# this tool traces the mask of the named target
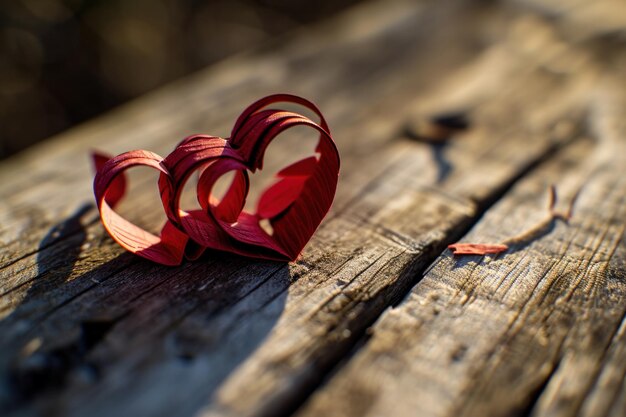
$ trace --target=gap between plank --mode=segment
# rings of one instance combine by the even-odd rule
[[[459,225],[455,232],[443,239],[430,253],[424,263],[426,266],[413,273],[415,278],[406,285],[396,291],[399,295],[390,301],[389,305],[376,317],[368,322],[362,331],[356,332],[346,341],[343,355],[326,369],[321,371],[316,380],[312,381],[307,390],[303,391],[298,395],[294,395],[291,402],[292,406],[285,405],[283,413],[279,413],[275,417],[287,417],[295,414],[316,390],[324,385],[351,360],[356,353],[368,344],[368,329],[373,326],[389,307],[394,307],[400,304],[410,292],[412,288],[420,282],[426,272],[431,268],[434,261],[445,251],[447,246],[469,232],[481,219],[486,212],[503,197],[523,178],[553,158],[559,153],[579,140],[583,129],[580,125],[572,134],[570,139],[560,143],[555,143],[550,147],[539,157],[529,163],[500,188],[495,190],[490,197],[481,202],[472,200],[476,205],[476,215]]]

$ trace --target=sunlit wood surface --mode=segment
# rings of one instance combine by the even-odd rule
[[[365,3],[332,20],[292,34],[264,48],[235,56],[0,163],[0,413],[4,416],[513,416],[626,416],[626,4],[621,1],[384,1]],[[157,266],[123,251],[105,234],[93,202],[90,149],[114,153],[143,148],[165,155],[184,137],[195,132],[227,136],[238,113],[256,98],[275,92],[293,92],[315,101],[327,117],[342,158],[341,180],[333,208],[297,263],[262,262],[214,252],[176,268]],[[151,228],[162,222],[154,173],[146,170],[133,175],[129,200],[122,208],[125,216]],[[504,254],[454,258],[446,245],[455,242],[498,243],[521,234]],[[301,152],[308,139],[296,137],[271,145],[265,169],[271,172]],[[536,228],[547,216],[550,184],[558,190],[557,210],[574,209],[569,223],[558,219]]]

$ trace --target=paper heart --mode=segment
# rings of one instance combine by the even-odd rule
[[[195,135],[184,139],[166,159],[148,151],[130,151],[109,159],[101,154],[93,155],[97,172],[94,181],[94,191],[102,222],[109,234],[124,248],[145,258],[164,265],[179,265],[184,258],[195,259],[207,248],[235,253],[255,258],[278,260],[295,260],[330,209],[336,190],[339,170],[339,156],[323,115],[314,104],[303,98],[286,94],[279,94],[266,97],[252,104],[240,115],[228,139],[204,135]],[[248,171],[253,172],[262,168],[265,151],[270,142],[286,129],[300,125],[308,126],[318,131],[320,135],[316,151],[317,155],[303,159],[284,168],[277,174],[278,180],[261,194],[255,213],[243,211],[249,188]],[[126,191],[125,170],[137,166],[146,166],[159,171],[158,185],[167,220],[159,236],[154,235],[123,218],[113,210]],[[181,192],[193,172],[200,172],[197,187],[200,210],[185,211],[179,208]],[[302,105],[315,113],[321,119],[319,124],[300,114],[265,107],[276,102],[288,102]],[[231,171],[235,172],[232,182],[221,201],[211,194],[212,188],[220,177]],[[269,220],[273,230],[271,236],[260,225],[261,220]]]

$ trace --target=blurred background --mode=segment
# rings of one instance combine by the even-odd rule
[[[272,38],[318,20],[327,18],[360,0],[324,0],[320,1],[288,0],[0,0],[0,160],[54,134],[64,130],[163,84],[206,66],[229,55],[255,47]]]

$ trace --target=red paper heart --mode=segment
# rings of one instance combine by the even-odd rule
[[[203,135],[197,135],[185,138],[166,159],[147,151],[131,151],[109,159],[100,154],[94,155],[97,171],[94,181],[94,191],[103,224],[111,236],[124,248],[145,258],[166,265],[179,265],[184,257],[195,259],[207,248],[231,252],[251,257],[276,260],[294,260],[309,240],[330,208],[336,189],[339,170],[339,156],[325,120],[314,104],[300,97],[284,94],[279,94],[266,97],[249,106],[238,119],[229,139]],[[287,129],[299,125],[308,126],[319,131],[320,137],[316,150],[318,157],[308,157],[283,169],[277,174],[278,180],[262,193],[254,213],[243,211],[249,188],[248,171],[254,172],[262,167],[266,148],[275,137]],[[159,171],[158,184],[164,209],[168,220],[158,237],[127,221],[112,209],[125,194],[126,184],[123,171],[134,166],[148,166]],[[196,189],[201,210],[185,211],[179,208],[180,195],[187,180],[196,171],[201,172]],[[301,114],[266,107],[275,102],[289,102],[299,104],[315,112],[320,118],[319,125]],[[230,171],[235,171],[234,179],[220,202],[210,193],[218,179]],[[271,236],[261,227],[260,222],[267,219],[274,230]]]

